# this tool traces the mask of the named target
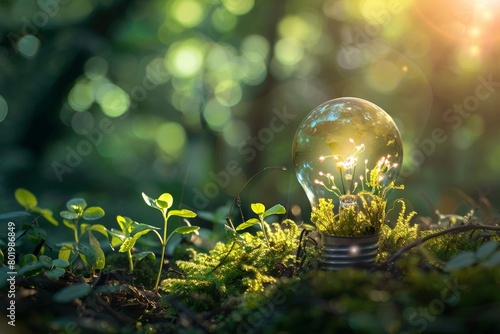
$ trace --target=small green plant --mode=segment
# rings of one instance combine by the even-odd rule
[[[90,266],[93,269],[103,269],[105,264],[105,256],[98,240],[93,234],[94,231],[102,234],[108,239],[108,233],[106,228],[100,224],[79,223],[81,219],[88,221],[93,221],[102,218],[105,214],[104,210],[100,207],[95,206],[91,207],[87,207],[86,201],[81,198],[73,198],[66,203],[67,210],[61,211],[60,214],[63,220],[65,226],[73,230],[75,242],[63,244],[59,252],[59,258],[67,261],[71,263],[79,256],[85,264]],[[81,243],[81,237],[87,232],[90,244]]]
[[[112,229],[108,231],[111,238],[110,242],[112,247],[120,246],[119,252],[127,252],[129,263],[129,271],[134,272],[134,260],[139,261],[149,256],[153,261],[156,257],[154,253],[150,251],[146,251],[132,254],[132,250],[139,238],[150,232],[156,232],[161,241],[161,237],[155,230],[159,229],[157,227],[136,222],[129,218],[118,215],[117,218],[117,222],[120,227],[121,231],[119,231]]]
[[[278,214],[282,214],[286,213],[286,209],[282,205],[278,204],[274,206],[267,210],[266,210],[265,206],[261,203],[252,203],[251,208],[254,213],[258,215],[258,219],[256,218],[251,218],[247,220],[241,224],[236,228],[236,231],[240,231],[250,227],[256,224],[259,224],[267,243],[269,247],[271,247],[268,235],[268,225],[264,218]]]
[[[35,255],[31,254],[27,254],[21,258],[20,264],[21,268],[17,272],[17,276],[23,277],[27,277],[35,275],[42,273],[47,277],[52,279],[56,279],[62,276],[65,272],[65,268],[71,264],[67,261],[62,259],[53,259],[48,256],[44,255],[40,255],[37,260]]]
[[[157,235],[161,243],[162,249],[158,274],[155,285],[154,290],[157,291],[160,282],[165,254],[167,244],[170,238],[174,233],[185,234],[189,234],[197,231],[200,228],[197,226],[184,226],[176,228],[167,238],[167,233],[168,221],[170,217],[175,216],[186,218],[192,218],[196,217],[196,213],[190,210],[185,209],[177,210],[169,210],[173,204],[173,199],[172,195],[168,193],[164,193],[156,199],[151,198],[142,192],[142,196],[147,205],[158,210],[162,213],[163,221],[163,236],[159,234],[156,230],[153,230]]]

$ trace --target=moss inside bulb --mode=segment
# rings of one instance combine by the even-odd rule
[[[358,201],[356,193],[368,192],[378,195],[387,186],[395,181],[401,165],[403,156],[402,143],[400,133],[391,117],[381,108],[370,102],[362,99],[349,97],[336,99],[325,102],[311,111],[300,124],[295,136],[293,144],[293,161],[298,181],[304,189],[312,207],[318,207],[319,199],[332,199],[335,205],[346,206],[356,206]]]

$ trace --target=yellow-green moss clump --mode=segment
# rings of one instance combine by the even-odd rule
[[[279,224],[265,225],[269,241],[268,245],[263,232],[259,231],[254,235],[247,233],[235,234],[229,241],[217,243],[214,248],[207,253],[198,252],[192,249],[189,250],[191,257],[189,261],[178,261],[177,266],[184,275],[165,279],[161,284],[161,289],[169,294],[183,297],[186,304],[197,310],[208,310],[231,302],[231,298],[255,292],[262,292],[267,284],[275,282],[283,273],[283,269],[294,264],[300,233],[299,228],[292,220],[286,220]]]

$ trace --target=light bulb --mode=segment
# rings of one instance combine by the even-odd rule
[[[347,206],[356,205],[357,193],[361,191],[376,192],[371,185],[377,183],[380,187],[384,187],[395,181],[402,163],[403,156],[402,141],[399,131],[391,117],[382,109],[373,103],[359,98],[346,97],[331,100],[324,103],[312,110],[301,123],[295,135],[293,146],[293,162],[297,178],[304,190],[313,208],[318,206],[320,198],[331,199],[341,210]],[[378,173],[371,173],[375,169]]]

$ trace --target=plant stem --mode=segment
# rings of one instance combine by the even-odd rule
[[[131,273],[134,271],[133,259],[132,257],[131,250],[128,251],[129,264],[129,268]]]
[[[75,241],[78,246],[79,242],[78,229],[78,220],[75,220],[75,228],[74,232],[75,236]]]
[[[263,218],[261,216],[260,219],[261,217],[260,222],[261,228],[263,232],[269,248],[271,248],[270,242],[268,237],[267,234],[266,228],[266,224]]]
[[[166,247],[167,235],[167,219],[166,212],[161,212],[163,213],[164,221],[164,225],[163,238],[161,239],[162,251],[160,262],[159,270],[157,278],[155,285],[155,291],[158,291],[158,287],[160,282],[162,271],[163,264],[165,256]]]

